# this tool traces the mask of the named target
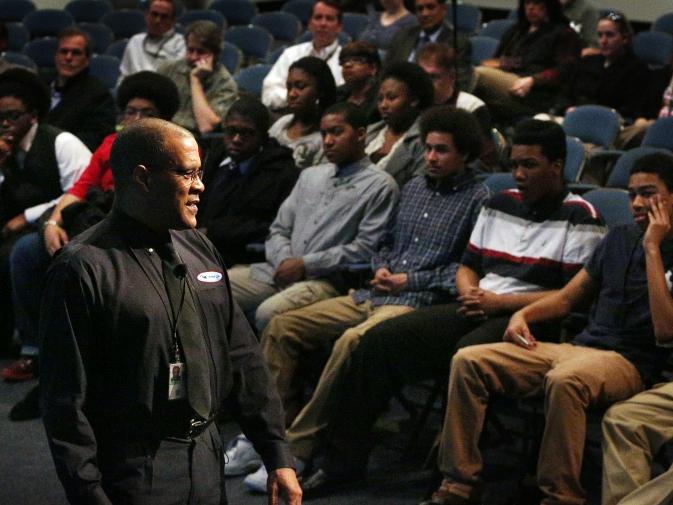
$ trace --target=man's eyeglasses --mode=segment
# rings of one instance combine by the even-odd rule
[[[229,137],[235,137],[237,134],[243,138],[251,138],[255,136],[257,132],[253,128],[238,127],[228,126],[223,129],[225,135]]]
[[[202,180],[203,170],[199,169],[184,171],[179,169],[169,168],[167,170],[177,175],[186,181],[188,181],[191,183],[196,182],[198,178],[198,180]]]
[[[20,119],[24,115],[29,111],[11,110],[7,110],[5,111],[0,111],[0,123],[5,122],[3,121],[15,122]]]
[[[123,115],[126,117],[152,118],[158,117],[159,113],[155,109],[149,108],[138,108],[128,107],[123,111]]]
[[[77,48],[70,48],[62,47],[57,50],[58,55],[66,56],[69,54],[71,54],[76,57],[80,57],[85,55],[85,51],[81,49]]]

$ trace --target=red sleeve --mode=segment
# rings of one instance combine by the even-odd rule
[[[81,175],[67,193],[77,197],[81,199],[85,198],[90,188],[95,186],[100,187],[104,192],[113,189],[113,180],[109,162],[112,143],[116,137],[116,133],[107,136],[93,154],[89,164]]]
[[[532,76],[536,85],[555,85],[560,83],[567,75],[572,66],[579,58],[581,51],[581,44],[578,35],[571,28],[566,27],[559,35],[556,39],[554,49],[556,66],[546,69]]]

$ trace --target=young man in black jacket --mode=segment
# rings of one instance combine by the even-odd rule
[[[240,263],[248,264],[264,260],[263,253],[249,252],[245,247],[251,243],[262,243],[268,234],[269,228],[281,204],[289,194],[297,179],[299,172],[294,162],[291,149],[281,146],[267,135],[270,120],[268,110],[255,98],[241,98],[235,102],[229,110],[223,124],[225,134],[224,141],[212,149],[204,165],[204,183],[206,188],[201,198],[201,206],[199,214],[199,227],[204,228],[209,238],[215,245],[228,266]]]

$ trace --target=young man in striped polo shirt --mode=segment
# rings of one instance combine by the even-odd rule
[[[457,289],[460,295],[456,303],[426,307],[383,322],[370,330],[363,336],[358,349],[353,353],[331,424],[326,458],[322,468],[303,481],[306,496],[328,491],[333,485],[361,476],[364,472],[371,443],[369,430],[396,390],[406,383],[448,375],[451,358],[457,349],[470,345],[500,341],[512,313],[552,291],[561,288],[584,264],[605,232],[601,220],[591,205],[565,188],[562,173],[565,157],[565,134],[559,126],[550,122],[532,120],[521,123],[515,131],[510,164],[518,188],[495,195],[481,211],[456,276]]]

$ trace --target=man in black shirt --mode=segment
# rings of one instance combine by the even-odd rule
[[[268,486],[275,501],[282,495],[290,505],[300,505],[301,494],[282,433],[282,409],[252,332],[232,298],[224,266],[213,245],[195,229],[200,195],[203,191],[198,146],[190,132],[159,119],[143,119],[121,131],[113,144],[110,160],[116,187],[115,203],[111,215],[70,242],[57,257],[48,274],[41,319],[41,381],[45,427],[58,474],[71,504],[224,504],[222,444],[214,420],[224,408],[239,422],[271,469]]]

